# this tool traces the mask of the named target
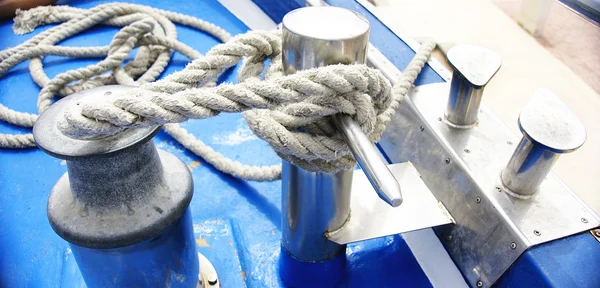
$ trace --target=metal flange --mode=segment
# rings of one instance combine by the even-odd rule
[[[38,119],[33,130],[35,140],[39,147],[52,156],[66,160],[68,171],[58,181],[52,190],[48,200],[47,213],[50,224],[56,233],[71,244],[72,250],[87,287],[116,287],[151,286],[157,283],[167,283],[169,287],[190,287],[198,282],[198,262],[191,217],[188,207],[193,195],[193,186],[191,174],[184,163],[172,154],[157,149],[151,140],[160,128],[156,126],[136,129],[126,129],[116,134],[84,140],[70,138],[58,129],[65,112],[79,109],[87,101],[94,101],[135,88],[127,86],[117,85],[94,88],[76,93],[53,104]]]

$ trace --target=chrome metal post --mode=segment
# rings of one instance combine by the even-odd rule
[[[349,216],[350,196],[350,188],[353,170],[339,172],[334,174],[309,172],[284,161],[282,178],[283,192],[282,210],[284,215],[282,238],[282,246],[295,257],[305,261],[320,261],[331,258],[343,251],[344,246],[333,243],[325,238],[324,233],[339,229]],[[297,71],[334,64],[365,63],[367,51],[370,26],[365,17],[350,10],[334,7],[308,7],[295,10],[287,14],[283,20],[283,66],[286,74],[291,74]],[[333,120],[346,139],[347,143],[381,199],[393,206],[400,205],[402,198],[399,185],[374,146],[349,115],[337,115]]]
[[[522,111],[519,117],[519,126],[523,136],[515,151],[501,175],[503,184],[516,196],[522,198],[527,198],[535,194],[557,160],[560,154],[574,151],[584,143],[586,138],[585,127],[560,99],[549,90],[545,89],[540,89],[535,93],[533,98]]]
[[[283,247],[296,258],[306,261],[320,261],[332,258],[344,251],[345,245],[336,244],[325,237],[325,232],[339,229],[348,219],[350,212],[350,189],[352,182],[353,170],[343,171],[332,174],[306,171],[284,160],[282,175],[282,211],[283,215],[282,242]]]
[[[454,70],[451,85],[450,93],[445,115],[445,119],[451,126],[459,128],[469,128],[476,124],[478,120],[478,115],[484,88],[501,66],[501,58],[489,49],[474,45],[463,44],[452,47],[448,52],[447,57],[448,61]]]

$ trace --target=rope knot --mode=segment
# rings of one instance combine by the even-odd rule
[[[109,3],[86,10],[65,6],[47,6],[18,12],[14,28],[15,32],[29,32],[39,25],[61,22],[65,23],[42,32],[21,45],[0,52],[0,75],[26,59],[30,59],[30,70],[35,81],[43,87],[38,100],[38,108],[40,112],[46,109],[55,95],[66,95],[90,88],[111,84],[139,86],[122,95],[112,95],[98,99],[87,99],[66,113],[58,124],[61,131],[73,138],[86,139],[105,134],[114,134],[124,129],[160,125],[183,145],[222,171],[245,179],[263,181],[277,179],[281,173],[281,166],[251,167],[231,160],[216,152],[176,124],[191,118],[198,119],[213,117],[222,112],[242,113],[252,131],[260,138],[268,142],[280,157],[307,170],[333,172],[354,167],[356,162],[340,134],[331,122],[331,116],[338,114],[350,115],[373,142],[378,141],[402,98],[407,92],[435,46],[426,42],[407,68],[407,72],[392,91],[390,83],[381,72],[363,65],[335,65],[302,71],[284,76],[281,58],[281,31],[252,31],[232,38],[221,28],[193,17],[128,3]],[[67,47],[54,44],[100,23],[122,27],[107,47]],[[56,55],[76,57],[107,57],[96,64],[63,73],[50,80],[43,71],[41,56]],[[203,30],[226,42],[215,46],[204,56],[178,40],[173,21]],[[173,49],[193,60],[185,69],[153,82],[165,69]],[[0,119],[23,126],[31,126],[36,119],[36,115],[16,112],[0,105]],[[22,147],[34,145],[32,135],[19,136],[0,134],[0,147]],[[215,85],[219,75],[239,63],[238,83]],[[134,60],[123,65],[132,50],[138,47]]]

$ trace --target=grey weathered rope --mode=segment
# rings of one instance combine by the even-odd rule
[[[223,44],[215,46],[203,58],[198,52],[176,40],[176,32],[172,21],[205,31],[227,41],[228,35],[224,30],[195,18],[138,5],[113,3],[86,10],[69,7],[42,7],[18,13],[14,26],[15,32],[29,32],[39,25],[67,21],[34,37],[20,46],[0,52],[0,75],[28,58],[33,79],[42,87],[37,107],[41,112],[48,107],[54,94],[66,95],[89,88],[114,83],[142,86],[126,94],[87,103],[69,112],[60,124],[61,131],[75,138],[84,138],[101,134],[112,134],[126,128],[182,122],[190,118],[201,119],[215,116],[220,112],[242,112],[253,132],[270,144],[280,157],[306,169],[332,172],[353,167],[356,163],[340,136],[325,117],[337,113],[346,113],[353,116],[373,142],[378,140],[402,98],[408,91],[435,46],[433,43],[425,43],[407,68],[403,76],[390,94],[390,83],[377,71],[362,65],[350,66],[331,66],[286,76],[281,75],[281,39],[278,32],[252,32],[238,36]],[[222,171],[241,178],[260,181],[272,180],[280,177],[281,166],[258,167],[248,166],[231,160],[216,152],[176,124],[166,124],[164,129],[183,145]],[[62,47],[55,44],[98,23],[125,27],[118,33],[108,47]],[[44,74],[40,57],[46,55],[61,55],[75,57],[107,57],[97,64],[61,74],[51,80]],[[151,84],[168,63],[172,48],[195,60],[183,70]],[[17,125],[30,127],[36,119],[35,115],[17,112],[0,105],[0,119]],[[226,84],[211,88],[217,76],[244,59],[236,85]],[[0,135],[0,147],[26,147],[34,144],[31,135]],[[134,60],[121,67],[133,47],[140,47]],[[266,71],[264,80],[259,79],[266,57],[272,60]],[[112,74],[100,75],[109,70]]]

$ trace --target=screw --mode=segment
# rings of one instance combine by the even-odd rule
[[[585,218],[581,218],[581,221],[584,223],[588,223],[588,220]]]
[[[480,203],[481,202],[481,198],[479,197],[476,198],[476,203]]]
[[[217,275],[215,274],[209,274],[207,279],[210,285],[214,285],[217,284],[218,280]]]
[[[440,117],[437,118],[438,121],[442,121],[442,118]]]
[[[541,232],[537,230],[534,230],[533,232],[536,236],[540,236],[541,234]]]
[[[464,150],[465,153],[469,153],[472,152],[468,149],[464,149]]]
[[[483,287],[483,282],[481,281],[477,281],[476,284],[477,287]]]
[[[452,235],[449,235],[447,238],[448,241],[452,240]]]
[[[445,160],[445,163],[448,164],[449,164],[451,160],[450,159],[448,156]]]
[[[420,126],[420,131],[424,131],[425,127],[424,129],[424,126]]]
[[[510,141],[505,142],[509,145],[513,145],[513,143],[514,142]]]
[[[515,242],[511,242],[510,244],[510,248],[513,250],[517,248],[517,244]]]
[[[495,187],[495,188],[497,192],[501,192],[503,190],[498,186]]]

